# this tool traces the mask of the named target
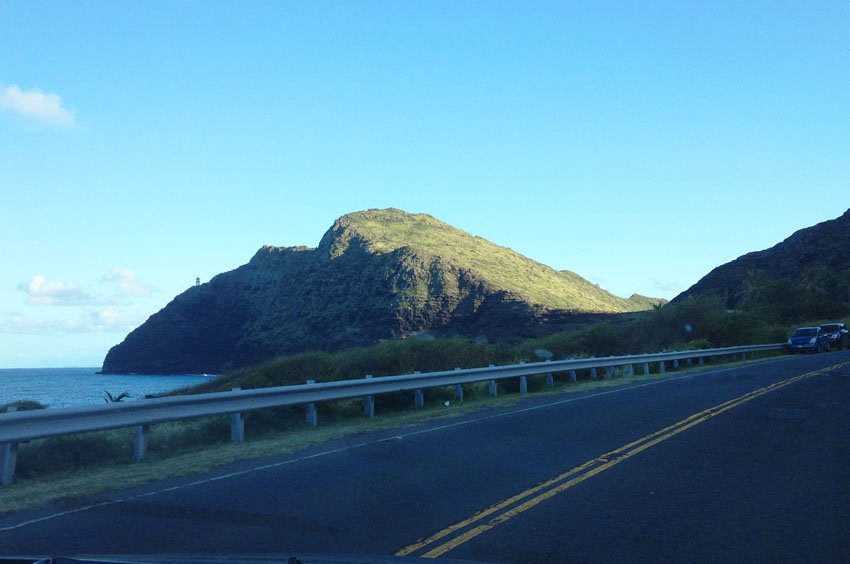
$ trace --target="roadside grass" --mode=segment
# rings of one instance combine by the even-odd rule
[[[304,409],[270,409],[246,414],[246,443],[229,443],[229,420],[224,416],[156,425],[151,428],[148,457],[141,463],[132,462],[132,428],[38,441],[19,446],[19,467],[24,469],[12,486],[0,488],[0,514],[39,507],[50,502],[59,502],[64,509],[91,502],[89,498],[108,492],[166,479],[201,474],[231,463],[296,452],[334,440],[392,428],[404,428],[430,421],[452,418],[495,407],[510,407],[532,397],[566,393],[579,394],[599,389],[623,386],[680,375],[687,372],[753,362],[748,361],[714,362],[703,366],[682,364],[679,369],[660,374],[656,372],[631,376],[621,374],[612,378],[601,375],[593,381],[583,372],[578,382],[569,382],[568,373],[556,373],[554,386],[546,388],[544,375],[528,379],[528,395],[519,395],[517,382],[500,381],[497,398],[490,397],[487,381],[464,386],[464,402],[454,401],[452,387],[426,390],[426,405],[421,409],[413,410],[412,394],[403,394],[404,399],[376,396],[376,418],[362,416],[362,400],[345,400],[319,405],[319,425],[311,428],[304,423]],[[755,360],[776,355],[761,354]]]

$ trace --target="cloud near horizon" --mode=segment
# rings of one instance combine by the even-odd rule
[[[111,296],[107,296],[103,288],[94,290],[94,294],[87,292],[73,283],[48,279],[42,274],[35,275],[27,281],[21,281],[16,288],[28,295],[26,303],[30,305],[75,306],[112,306],[133,304],[132,298],[149,298],[157,291],[154,287],[144,282],[140,281],[134,271],[127,269],[116,268],[101,277],[100,282],[115,286]]]
[[[66,333],[127,333],[140,324],[140,319],[125,310],[115,308],[110,306],[81,314],[77,319],[48,320],[44,321],[27,318],[15,312],[8,313],[5,320],[0,321],[0,334],[54,335]]]
[[[76,320],[63,321],[63,329],[69,332],[78,333],[103,332],[128,332],[135,328],[138,324],[136,317],[125,310],[120,309],[111,306],[82,315]]]
[[[73,127],[76,121],[75,111],[66,109],[59,95],[52,93],[45,93],[37,89],[23,90],[17,85],[4,86],[0,83],[0,111],[14,113],[38,124],[57,127]]]

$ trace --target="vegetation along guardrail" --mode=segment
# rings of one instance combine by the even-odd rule
[[[244,412],[266,408],[299,405],[305,405],[308,425],[317,425],[316,404],[320,402],[363,397],[365,415],[374,416],[374,396],[397,392],[414,391],[414,405],[418,408],[424,405],[423,389],[454,386],[455,398],[463,400],[463,384],[490,381],[490,395],[496,396],[496,380],[519,378],[520,393],[527,393],[527,377],[545,375],[547,385],[553,385],[553,373],[569,373],[570,380],[575,381],[577,370],[590,370],[590,377],[594,379],[600,369],[612,374],[618,367],[626,367],[627,373],[634,375],[637,366],[642,366],[642,374],[650,374],[650,363],[658,363],[660,374],[665,372],[667,362],[677,369],[680,361],[703,364],[705,358],[723,356],[745,356],[757,352],[783,350],[784,344],[768,344],[650,354],[562,360],[435,372],[315,383],[312,379],[303,385],[288,386],[155,398],[93,406],[58,408],[0,414],[0,483],[8,487],[13,480],[18,444],[37,439],[120,428],[135,427],[133,457],[138,462],[146,456],[149,428],[151,424],[215,415],[231,414],[231,440],[238,443],[244,440]]]

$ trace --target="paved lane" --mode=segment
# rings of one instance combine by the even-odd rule
[[[443,557],[505,562],[546,561],[839,561],[848,557],[848,470],[850,463],[850,365],[835,368],[762,393],[757,390],[850,360],[850,351],[776,360],[740,368],[726,368],[583,396],[565,394],[533,398],[514,408],[489,410],[455,420],[348,439],[295,455],[235,465],[200,478],[177,480],[88,500],[89,508],[52,506],[37,512],[0,518],[0,553],[247,553],[296,552],[392,554],[514,496],[638,440],[645,447],[609,467],[507,519],[502,517],[523,501],[499,510],[499,524],[465,541],[457,540],[472,527],[453,532],[411,554],[420,555],[454,541]],[[678,422],[742,396],[750,398],[685,429]],[[676,433],[652,444],[645,437],[671,426]]]

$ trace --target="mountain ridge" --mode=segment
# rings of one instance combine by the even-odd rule
[[[762,273],[774,280],[786,278],[797,282],[809,269],[824,267],[835,271],[850,270],[850,208],[842,215],[796,231],[782,241],[766,249],[747,253],[713,269],[696,283],[673,299],[671,303],[678,303],[690,296],[713,294],[720,295],[725,301],[728,308],[735,308],[742,298],[747,277],[755,273]]]
[[[571,272],[561,272],[444,223],[426,214],[411,214],[392,208],[350,213],[336,220],[315,248],[262,246],[245,265],[218,275],[205,284],[189,288],[109,351],[103,363],[104,373],[150,372],[159,373],[200,372],[212,373],[256,363],[281,355],[310,350],[333,350],[422,334],[455,335],[504,340],[536,336],[607,315],[642,310],[664,301],[643,297],[619,298]]]

